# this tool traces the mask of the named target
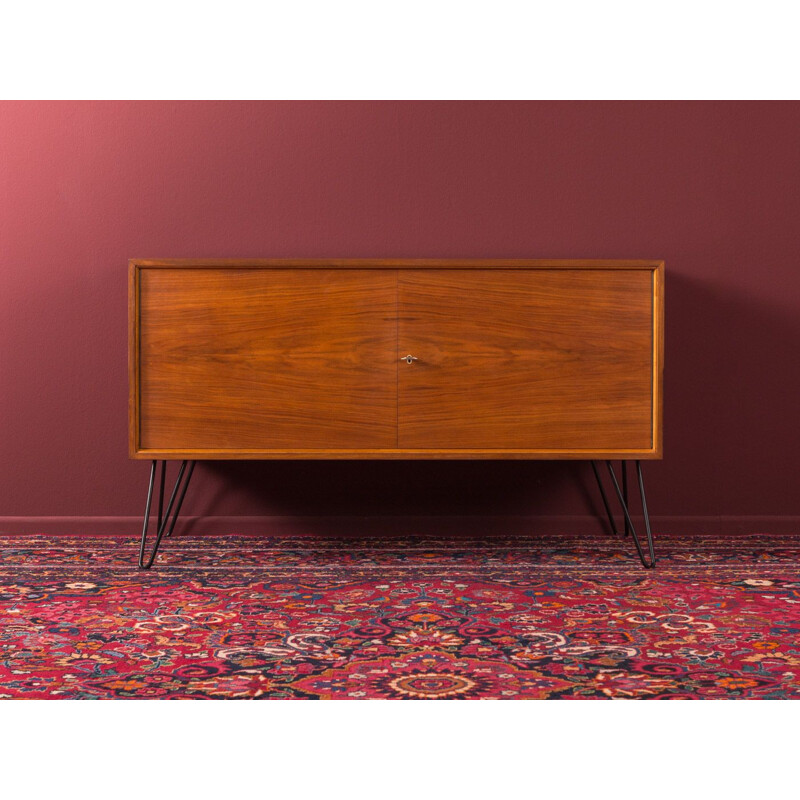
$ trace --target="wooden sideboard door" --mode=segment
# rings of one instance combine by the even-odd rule
[[[276,269],[196,268],[190,266],[142,268],[132,290],[138,293],[138,422],[138,447],[142,450],[188,452],[219,457],[227,452],[247,457],[248,451],[396,448],[397,398],[396,325],[396,270],[336,269]]]
[[[409,354],[418,360],[398,363],[398,448],[519,450],[524,449],[569,453],[653,448],[654,271],[650,269],[543,269],[494,269],[400,270],[398,274],[398,358]]]

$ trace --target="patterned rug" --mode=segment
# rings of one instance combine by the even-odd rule
[[[155,567],[147,573],[135,569],[137,544],[131,537],[0,537],[0,698],[296,698],[497,699],[543,698],[800,698],[800,536],[657,537],[659,564],[655,571],[642,570],[629,545],[609,538],[562,536],[473,539],[399,538],[326,539],[234,537],[176,537],[167,541]]]

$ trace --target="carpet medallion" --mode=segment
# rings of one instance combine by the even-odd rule
[[[147,573],[135,569],[136,542],[129,537],[0,536],[0,698],[485,699],[596,699],[800,698],[800,537],[758,535],[723,538],[658,536],[660,562],[655,571],[643,571],[629,544],[606,538],[563,536],[468,538],[409,537],[341,539],[226,537],[176,537],[168,541],[155,567]]]

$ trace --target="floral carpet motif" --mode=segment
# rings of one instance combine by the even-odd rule
[[[138,542],[129,537],[0,536],[0,698],[482,699],[685,698],[800,698],[800,536],[657,537],[660,559],[656,570],[643,570],[627,541],[564,535],[475,539],[418,537],[334,539],[231,537],[172,537],[151,572],[135,569]]]

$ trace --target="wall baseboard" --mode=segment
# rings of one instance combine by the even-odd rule
[[[592,515],[570,516],[250,516],[182,517],[175,533],[190,535],[269,535],[278,536],[421,535],[468,536],[533,535],[558,533],[571,534],[601,534],[605,529],[605,521]],[[77,536],[141,535],[142,518],[129,516],[58,516],[40,517],[0,516],[0,535],[31,534]],[[697,535],[708,534],[800,534],[800,516],[652,516],[651,520],[654,533]]]

